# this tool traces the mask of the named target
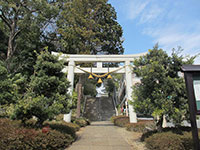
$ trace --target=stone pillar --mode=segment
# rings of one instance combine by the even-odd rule
[[[132,71],[130,67],[130,61],[125,61],[125,74],[126,86],[126,90],[127,98],[129,101],[133,101],[132,96],[132,85],[133,87],[132,78]],[[137,117],[135,111],[134,113],[134,109],[132,105],[131,104],[127,105],[129,106],[129,113],[130,123],[137,123]]]
[[[73,61],[69,61],[68,66],[68,71],[67,78],[70,83],[70,85],[68,93],[72,96],[73,89],[74,79],[74,72],[75,62]],[[71,122],[71,112],[72,114],[71,109],[69,114],[64,114],[64,119],[62,119],[66,122]]]
[[[68,91],[71,96],[73,91],[74,77],[74,72],[75,62],[73,61],[69,61],[68,66],[68,71],[67,78],[70,83],[69,91]]]

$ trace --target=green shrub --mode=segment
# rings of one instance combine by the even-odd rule
[[[80,127],[84,127],[88,125],[88,122],[83,118],[78,118],[73,122],[76,124],[80,126]]]
[[[185,150],[192,150],[193,148],[193,144],[192,133],[190,132],[184,132],[183,135],[180,136],[180,137],[185,148]]]
[[[126,129],[129,131],[142,132],[143,132],[143,133],[148,131],[149,129],[146,127],[152,126],[154,125],[150,125],[155,123],[153,121],[145,120],[140,120],[136,123],[129,123],[126,125]]]
[[[64,135],[63,133],[53,130],[49,130],[51,131],[46,134],[40,132],[35,139],[34,149],[37,150],[41,148],[41,146],[43,150],[63,150],[72,143],[74,139],[68,134],[65,133]]]
[[[146,144],[146,147],[150,150],[185,150],[184,146],[180,137],[180,135],[175,134],[171,132],[166,132],[164,133],[158,133],[151,136],[145,140]]]
[[[56,116],[55,115],[55,120],[58,121],[63,121],[64,115],[65,114],[60,114]]]
[[[78,125],[80,127],[84,127],[91,124],[90,120],[84,117],[80,117],[82,118],[76,118],[75,120],[75,117],[73,123]]]
[[[114,120],[114,125],[121,127],[125,127],[128,123],[130,123],[129,117],[125,116],[118,116],[112,120]]]
[[[69,145],[71,144],[73,140],[72,136],[66,133],[58,132],[60,131],[51,130],[47,133],[42,133],[42,131],[40,130],[31,129],[20,127],[20,125],[19,121],[11,121],[7,119],[0,119],[0,149],[3,150],[60,150],[64,149]]]
[[[176,134],[183,135],[185,131],[186,132],[190,132],[191,131],[191,127],[188,127],[183,126],[179,127],[170,127],[164,128],[163,127],[162,132],[171,132]],[[159,132],[155,129],[151,131],[148,131],[144,133],[143,134],[141,137],[141,141],[145,141],[145,139],[151,136],[156,133],[157,133]]]
[[[37,120],[35,119],[30,119],[26,121],[25,120],[24,126],[28,128],[37,128],[36,124],[37,122]]]
[[[112,116],[110,119],[111,122],[114,123],[114,120],[120,117],[121,117],[121,115],[119,116]]]
[[[140,139],[142,142],[146,140],[144,139],[146,139],[154,134],[158,133],[158,131],[157,130],[154,130],[150,131],[143,133]]]
[[[84,117],[81,118],[84,119],[87,123],[87,125],[90,125],[91,124],[90,120]]]
[[[75,128],[74,128],[70,126],[67,125],[69,124],[63,123],[51,123],[49,124],[51,129],[56,130],[62,133],[71,135],[75,140],[76,137],[76,133]]]
[[[71,118],[71,122],[73,122],[77,119],[75,115],[74,117],[72,114]]]
[[[79,131],[80,130],[80,126],[74,123],[70,123],[62,121],[64,122],[61,123],[72,128],[76,131]]]

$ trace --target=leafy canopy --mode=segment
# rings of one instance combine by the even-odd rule
[[[46,48],[46,50],[42,51],[37,57],[36,65],[34,67],[34,73],[31,77],[31,80],[29,84],[28,90],[25,95],[23,99],[19,100],[14,109],[13,118],[22,119],[24,122],[24,120],[32,118],[34,116],[38,118],[38,124],[41,125],[43,121],[48,120],[46,119],[51,119],[56,115],[69,112],[69,108],[71,107],[70,97],[67,92],[68,92],[69,82],[67,81],[66,74],[63,73],[62,70],[64,68],[64,64],[62,61],[58,60],[58,56],[54,56],[49,53]]]
[[[93,54],[103,53],[110,54],[122,54],[124,50],[123,51],[121,36],[122,38],[122,29],[116,20],[116,13],[114,9],[111,5],[106,2],[109,0],[72,0],[64,3],[63,10],[57,22],[58,30],[60,37],[61,42],[64,49],[63,52],[77,54],[75,53]]]
[[[12,84],[11,79],[10,81],[9,76],[6,68],[3,62],[1,60],[0,62],[0,92],[1,90],[0,95],[0,105],[2,105],[9,104],[14,102],[14,98],[13,89],[14,91]]]
[[[172,55],[170,56],[164,51],[158,48],[157,44],[151,51],[150,49],[148,54],[134,61],[135,66],[133,72],[139,77],[141,77],[141,83],[136,84],[133,88],[133,95],[134,103],[133,103],[135,110],[139,113],[147,115],[152,115],[155,117],[159,116],[160,119],[165,115],[169,119],[174,121],[175,125],[179,125],[182,121],[188,117],[188,109],[186,91],[185,85],[183,77],[179,75],[181,70],[181,66],[184,64],[192,64],[195,57],[192,57],[185,60],[185,59],[182,55],[180,57],[179,55],[181,51],[180,47],[177,51],[173,49]]]

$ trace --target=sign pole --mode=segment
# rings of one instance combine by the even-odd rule
[[[195,99],[194,91],[193,80],[193,74],[190,72],[186,72],[184,73],[186,85],[188,98],[189,100],[189,104],[190,118],[192,131],[192,135],[194,143],[194,150],[200,150],[199,140],[198,133],[197,125],[196,120],[196,112],[197,114]]]

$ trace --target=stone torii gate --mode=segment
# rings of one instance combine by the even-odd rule
[[[92,73],[106,73],[108,72],[108,68],[104,68],[102,65],[103,62],[111,62],[124,63],[124,67],[109,67],[109,71],[111,72],[116,70],[118,70],[114,73],[125,74],[126,91],[127,97],[128,100],[133,101],[132,96],[132,85],[133,87],[132,77],[131,62],[135,59],[139,58],[141,56],[145,55],[146,53],[135,54],[127,55],[81,55],[61,54],[54,52],[51,53],[54,55],[59,55],[59,59],[61,59],[67,62],[68,62],[68,66],[65,67],[63,71],[68,73],[67,78],[70,83],[69,93],[72,94],[73,90],[74,80],[74,74],[77,73],[77,74],[86,73],[82,70],[84,70],[90,73],[91,69],[90,67],[82,67],[80,68],[76,67],[76,63],[92,63],[90,62],[96,63],[96,67],[92,69]],[[128,105],[129,107],[129,115],[130,121],[131,123],[135,123],[137,122],[137,118],[136,114],[132,105]],[[71,120],[71,113],[69,114],[64,115],[64,120],[68,122],[72,121]]]

